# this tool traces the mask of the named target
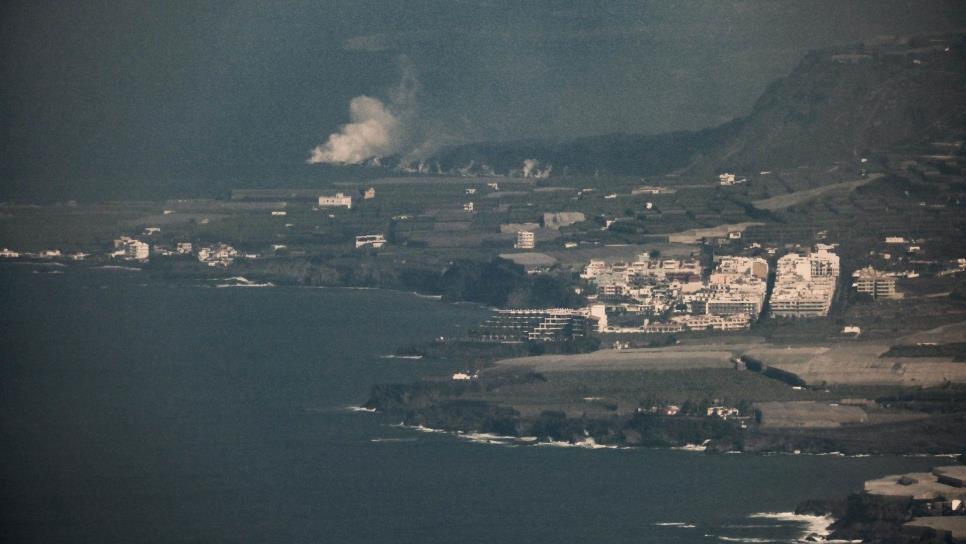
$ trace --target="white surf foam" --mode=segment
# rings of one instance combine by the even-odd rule
[[[670,448],[673,450],[681,451],[698,452],[702,452],[706,451],[707,447],[701,443],[701,445],[697,444],[685,444],[684,446],[674,447]]]
[[[570,448],[599,449],[621,449],[620,446],[599,444],[591,437],[588,437],[578,442],[556,441],[538,442],[532,445],[537,446],[544,446]]]
[[[461,439],[475,443],[499,445],[514,445],[519,440],[515,437],[511,436],[503,436],[490,433],[467,433],[457,432],[456,436]]]
[[[406,425],[402,423],[391,425],[392,427],[408,429],[426,433],[441,433],[445,434],[447,431],[440,429],[436,429],[419,425]]]
[[[374,408],[370,408],[362,406],[353,406],[352,405],[344,407],[344,409],[351,412],[357,412],[374,413],[378,411]]]
[[[225,281],[230,283],[220,283],[215,286],[221,288],[232,287],[245,287],[249,288],[270,287],[276,287],[272,282],[257,283],[242,276],[233,276],[220,281]]]
[[[807,542],[807,538],[812,537],[820,540],[824,540],[830,532],[829,527],[834,522],[834,518],[827,516],[800,514],[796,514],[792,512],[763,512],[763,513],[750,514],[749,518],[762,519],[769,519],[782,522],[792,523],[796,523],[803,526],[804,531],[800,537],[800,541]]]
[[[436,300],[440,300],[443,298],[442,295],[428,295],[415,292],[410,293],[420,298],[424,298]]]
[[[139,272],[143,270],[140,268],[127,266],[115,265],[103,265],[94,268],[105,270],[133,271]]]
[[[386,359],[396,359],[415,360],[423,359],[423,355],[398,355],[391,354],[387,355],[383,355],[379,358]]]

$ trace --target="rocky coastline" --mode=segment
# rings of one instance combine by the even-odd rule
[[[478,398],[484,393],[503,384],[493,381],[484,384],[469,380],[464,382],[424,380],[410,384],[375,385],[365,406],[403,424],[458,433],[482,433],[515,438],[526,438],[529,443],[554,441],[575,444],[591,441],[598,445],[618,447],[684,447],[700,445],[702,450],[711,453],[733,452],[862,455],[889,454],[905,455],[924,454],[935,455],[961,452],[963,438],[958,431],[966,427],[966,414],[958,413],[932,419],[926,424],[919,422],[851,426],[833,429],[765,429],[752,422],[744,427],[737,421],[696,415],[669,415],[641,412],[622,414],[573,416],[560,411],[544,411],[538,414],[524,414],[510,406]],[[503,380],[536,381],[543,379],[540,374],[532,373]]]

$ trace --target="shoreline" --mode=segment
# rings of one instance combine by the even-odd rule
[[[687,444],[680,446],[624,446],[600,444],[590,437],[578,442],[554,440],[546,440],[533,436],[523,436],[501,435],[490,433],[429,427],[422,425],[415,425],[401,422],[387,426],[421,433],[446,435],[456,439],[483,445],[508,446],[556,447],[601,450],[648,451],[648,450],[711,454],[703,444]],[[833,457],[845,459],[859,459],[881,457],[952,459],[958,458],[961,453],[922,453],[902,454],[881,452],[877,453],[846,454],[838,451],[826,452],[751,451],[726,451],[719,454],[742,454],[766,457],[774,456]],[[372,409],[361,406],[351,406],[346,409],[351,412],[378,414],[385,414],[376,409]]]
[[[809,428],[762,427],[756,416],[736,419],[704,415],[704,409],[672,415],[643,411],[618,411],[616,405],[584,403],[567,409],[533,408],[525,404],[515,407],[510,399],[536,394],[555,395],[547,392],[547,378],[532,373],[524,375],[485,377],[470,381],[433,380],[404,384],[375,385],[364,405],[407,426],[427,428],[460,436],[478,436],[482,439],[516,445],[547,443],[572,446],[619,448],[659,447],[711,454],[742,453],[831,456],[857,458],[878,455],[933,457],[955,457],[963,447],[962,429],[966,427],[966,414],[960,413],[933,416],[929,418],[881,423],[868,423]],[[504,388],[512,390],[512,396],[500,403],[495,396]]]
[[[226,276],[204,277],[200,276],[180,277],[174,277],[153,271],[149,268],[134,266],[88,262],[37,261],[19,259],[0,261],[0,266],[4,265],[50,267],[95,271],[115,271],[146,272],[165,283],[172,284],[187,284],[199,287],[211,287],[200,282],[204,281],[213,282],[218,281],[222,282],[243,279],[251,284],[221,284],[214,287],[264,287],[306,289],[325,289],[363,291],[378,291],[408,295],[423,299],[433,300],[449,304],[474,305],[484,309],[495,310],[496,308],[479,302],[458,300],[452,301],[445,300],[443,295],[382,286],[344,285],[306,285],[283,282],[277,283],[267,280],[261,283],[249,279],[225,270]],[[192,280],[199,280],[193,284]]]

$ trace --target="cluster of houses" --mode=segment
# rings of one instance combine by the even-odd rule
[[[146,262],[150,259],[151,255],[167,256],[178,255],[194,255],[198,261],[213,267],[228,267],[237,257],[258,258],[253,254],[242,254],[230,245],[223,243],[195,247],[191,242],[178,242],[173,249],[160,244],[153,246],[146,242],[127,236],[123,236],[113,241],[114,251],[110,253],[110,257],[129,261]]]
[[[634,262],[608,263],[594,259],[585,268],[580,277],[597,287],[597,295],[589,313],[597,318],[598,331],[616,333],[672,333],[703,330],[720,330],[727,331],[747,329],[762,313],[766,302],[769,271],[768,261],[759,257],[726,256],[719,259],[711,273],[705,279],[700,263],[694,259],[653,259],[642,253]],[[831,251],[833,246],[819,244],[814,250],[790,253],[778,259],[775,283],[770,301],[771,317],[804,318],[827,316],[834,299],[840,268],[838,255]],[[895,297],[894,282],[876,275],[871,283],[861,282],[861,290],[871,289],[879,296]],[[621,325],[608,318],[615,315],[639,316],[639,322]]]
[[[19,252],[5,247],[0,250],[0,258],[5,259],[17,259],[21,258],[46,260],[51,259],[68,259],[74,261],[80,261],[87,258],[89,254],[81,252],[77,252],[66,254],[57,249],[47,249],[34,252]]]
[[[149,259],[151,248],[148,243],[126,236],[120,238],[113,241],[114,250],[111,254],[112,257],[127,260],[131,260],[145,262]]]
[[[725,406],[716,401],[699,412],[699,413],[707,417],[716,417],[725,420],[738,422],[742,428],[746,428],[751,416],[742,414],[739,408],[732,406]],[[639,407],[637,411],[640,413],[646,413],[667,416],[679,416],[688,415],[682,407],[676,404],[664,403],[651,405],[647,407]]]
[[[195,254],[199,261],[213,267],[228,267],[235,259],[240,256],[239,252],[233,247],[227,244],[219,243],[212,246],[205,246],[198,248]],[[254,256],[246,255],[249,258]]]
[[[596,302],[590,312],[597,317],[598,330],[602,332],[671,333],[692,330],[739,330],[750,327],[751,321],[761,313],[767,289],[768,263],[763,258],[747,257],[725,257],[720,260],[711,275],[704,279],[700,262],[694,259],[653,259],[642,253],[635,262],[609,264],[603,261],[591,261],[580,276],[597,287]],[[639,315],[642,321],[632,326],[620,326],[609,323],[608,314]]]

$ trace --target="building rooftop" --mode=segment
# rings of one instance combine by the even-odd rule
[[[887,496],[910,497],[916,500],[932,500],[942,497],[946,499],[966,499],[966,488],[950,485],[941,482],[935,473],[957,475],[961,478],[966,477],[966,466],[951,466],[949,467],[938,467],[932,472],[925,472],[891,475],[878,479],[867,481],[865,485],[865,490],[868,494]]]

